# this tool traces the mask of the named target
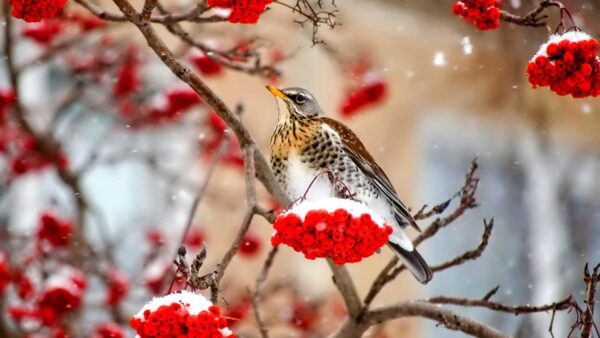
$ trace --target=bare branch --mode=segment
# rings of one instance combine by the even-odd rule
[[[359,316],[362,309],[362,305],[354,283],[346,267],[342,265],[335,264],[331,259],[326,259],[333,273],[333,281],[341,294],[347,307],[350,318],[356,318]]]
[[[177,22],[185,22],[183,21],[198,23],[209,23],[227,21],[226,17],[215,15],[204,17],[199,16],[211,8],[208,7],[204,1],[190,11],[176,14],[170,14],[149,17],[145,22],[159,23],[163,24]],[[100,19],[113,22],[125,22],[130,21],[126,15],[122,14],[108,12],[87,0],[75,0],[75,1]],[[142,20],[142,15],[140,15],[138,19]]]
[[[493,218],[490,222],[484,220],[484,232],[480,243],[476,249],[468,251],[461,255],[451,260],[431,268],[433,272],[436,272],[444,270],[454,266],[460,265],[470,260],[474,260],[480,257],[486,248],[488,244],[492,231],[493,227]]]
[[[477,207],[475,195],[478,186],[479,178],[475,176],[478,168],[477,158],[473,159],[465,176],[465,182],[462,187],[450,200],[460,196],[460,204],[456,207],[454,211],[444,218],[438,218],[433,222],[415,239],[414,243],[415,247],[434,235],[440,230],[453,222],[464,214],[468,210]],[[405,270],[405,265],[395,266],[399,261],[397,257],[393,257],[376,278],[371,287],[364,300],[365,308],[364,306],[363,313],[367,310],[369,306],[385,285],[395,279],[401,272]]]
[[[152,12],[156,6],[158,1],[159,0],[145,0],[143,8],[141,15],[141,19],[145,22],[148,22],[151,18]]]
[[[481,307],[496,311],[510,313],[517,315],[527,313],[545,312],[554,310],[559,311],[568,309],[573,299],[572,295],[560,301],[545,305],[539,306],[520,305],[516,306],[510,306],[495,302],[483,299],[479,300],[473,300],[462,298],[440,296],[427,299],[426,301],[433,304],[447,304],[468,307]]]
[[[509,338],[508,336],[485,324],[454,313],[448,310],[442,308],[437,305],[421,301],[409,301],[390,306],[383,307],[373,310],[366,314],[365,319],[372,325],[380,323],[388,320],[406,317],[413,317],[415,316],[427,318],[435,321],[449,329],[459,331],[469,335],[481,338]]]

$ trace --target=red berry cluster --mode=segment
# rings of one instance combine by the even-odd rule
[[[476,25],[479,30],[485,30],[496,29],[499,25],[499,21],[501,12],[499,8],[496,0],[463,0],[456,2],[453,6],[453,13]]]
[[[13,17],[20,18],[28,22],[38,22],[44,19],[50,19],[57,15],[59,11],[63,8],[67,1],[68,0],[10,0],[10,4],[13,8],[11,13]]]
[[[544,45],[534,58],[528,65],[527,72],[529,81],[534,88],[548,86],[553,91],[562,96],[570,95],[575,98],[581,98],[589,96],[596,97],[600,95],[600,61],[597,56],[599,45],[595,39],[587,38],[575,41],[570,40],[567,32],[560,41],[551,42]],[[576,31],[575,34],[583,34]]]
[[[302,331],[309,331],[313,329],[316,325],[318,321],[318,315],[316,309],[314,305],[310,304],[305,301],[299,299],[294,302],[292,309],[292,313],[289,319],[289,324]]]
[[[113,268],[107,271],[106,276],[107,291],[106,300],[106,304],[110,306],[114,306],[121,303],[126,297],[128,293],[129,288],[129,284],[126,276],[120,271]]]
[[[40,44],[47,44],[53,41],[53,40],[62,30],[62,26],[56,21],[46,20],[36,24],[29,24],[25,26],[21,32],[23,36],[28,38]]]
[[[197,68],[200,73],[207,77],[212,77],[220,75],[223,71],[223,66],[212,58],[207,55],[203,52],[198,51],[190,54],[189,59],[192,64]]]
[[[163,122],[176,120],[182,116],[184,112],[197,105],[202,103],[202,99],[193,89],[186,87],[169,88],[164,95],[165,104],[161,106],[151,108],[148,112],[148,123],[155,124]]]
[[[136,332],[140,338],[151,338],[156,337],[167,338],[202,337],[219,338],[223,337],[232,338],[236,338],[235,334],[225,335],[221,332],[227,330],[227,319],[221,316],[221,310],[216,306],[210,306],[207,310],[203,310],[196,314],[190,313],[189,308],[189,304],[177,302],[174,302],[167,305],[162,305],[153,310],[147,309],[143,311],[143,318],[135,316],[130,320],[130,325]]]
[[[1,252],[0,253],[0,298],[11,281],[11,272],[8,261],[5,254]]]
[[[209,6],[216,7],[231,8],[232,12],[229,16],[228,21],[233,23],[256,24],[261,14],[266,10],[266,6],[274,0],[208,0]]]
[[[303,220],[297,215],[291,212],[278,217],[273,225],[276,231],[271,240],[274,246],[283,243],[304,254],[307,259],[331,257],[336,264],[354,263],[372,255],[375,251],[386,243],[392,231],[391,226],[380,227],[372,220],[370,214],[364,214],[359,217],[355,217],[343,209],[338,209],[331,213],[325,210],[312,210],[308,212]]]
[[[95,335],[92,336],[92,338],[125,338],[125,335],[122,328],[118,325],[114,323],[106,323],[97,327],[96,330]]]
[[[373,81],[371,81],[356,89],[349,90],[340,108],[342,115],[349,116],[353,115],[360,110],[371,105],[379,103],[385,99],[387,92],[387,83],[380,79]]]
[[[42,244],[46,243],[53,247],[64,247],[69,244],[73,231],[73,226],[71,222],[66,220],[61,220],[49,213],[45,213],[41,216],[37,234],[38,243]]]

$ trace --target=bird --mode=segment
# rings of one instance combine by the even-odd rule
[[[291,88],[281,89],[271,86],[266,86],[277,101],[278,118],[270,139],[270,164],[279,185],[292,201],[302,197],[308,200],[331,196],[332,182],[318,173],[328,170],[352,192],[354,199],[364,204],[381,216],[392,226],[393,231],[387,244],[408,268],[419,283],[426,284],[432,279],[432,271],[403,230],[410,225],[420,231],[419,227],[405,205],[399,198],[390,180],[355,133],[341,122],[326,116],[315,98],[308,90],[301,88]]]

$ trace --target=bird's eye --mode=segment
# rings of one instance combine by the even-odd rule
[[[298,104],[302,104],[306,102],[306,97],[304,95],[300,94],[299,94],[294,97],[294,101]]]

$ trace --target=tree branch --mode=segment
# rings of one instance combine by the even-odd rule
[[[390,306],[383,307],[373,310],[366,314],[365,320],[370,324],[374,325],[388,320],[406,317],[413,317],[415,316],[427,318],[437,322],[448,329],[462,332],[469,335],[481,338],[508,338],[510,337],[487,325],[477,321],[454,313],[448,310],[441,308],[437,305],[419,301],[409,301]]]

